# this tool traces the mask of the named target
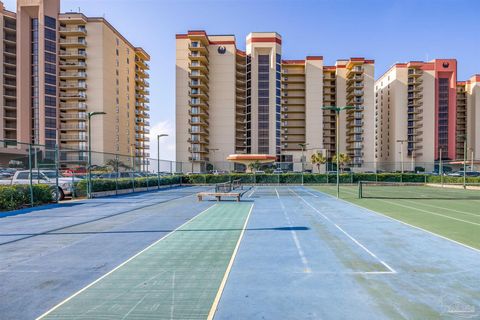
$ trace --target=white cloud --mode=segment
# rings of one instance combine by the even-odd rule
[[[157,135],[164,134],[168,134],[168,137],[160,137],[160,159],[165,160],[175,160],[175,130],[173,124],[169,121],[161,121],[150,127],[150,157],[156,160],[157,156]]]

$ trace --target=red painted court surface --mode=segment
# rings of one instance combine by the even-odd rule
[[[430,319],[480,316],[480,251],[344,201],[314,189],[302,186],[278,187],[269,186],[250,188],[239,203],[228,201],[197,201],[195,194],[209,187],[187,187],[120,197],[81,201],[63,205],[29,210],[0,219],[0,319],[7,319],[249,319]]]

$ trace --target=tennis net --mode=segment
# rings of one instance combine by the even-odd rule
[[[227,193],[237,189],[243,189],[242,184],[240,179],[236,179],[238,180],[229,181],[221,183],[217,183],[215,186],[215,192],[220,193]]]
[[[415,183],[387,182],[381,182],[361,181],[358,185],[358,192],[359,198],[410,199],[450,199],[454,200],[461,199],[471,199],[473,200],[480,199],[480,184],[467,184],[465,190],[462,184],[443,184]]]

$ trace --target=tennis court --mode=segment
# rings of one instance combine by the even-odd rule
[[[352,203],[336,199],[325,192],[302,186],[245,186],[246,191],[240,203],[232,201],[197,201],[196,193],[213,189],[209,187],[188,187],[141,194],[79,202],[68,207],[59,206],[45,212],[38,210],[5,218],[0,225],[0,280],[2,284],[0,291],[0,318],[31,319],[340,319],[383,319],[388,318],[429,319],[478,316],[480,308],[480,252],[397,221]],[[358,190],[353,187],[348,191],[358,195]]]
[[[364,183],[362,189],[362,199],[359,198],[359,185],[341,186],[341,199],[372,210],[393,218],[459,242],[475,248],[480,249],[480,191],[476,185],[466,191],[459,185],[445,185],[444,187],[418,184],[386,183]],[[336,196],[336,186],[320,186],[314,189]]]

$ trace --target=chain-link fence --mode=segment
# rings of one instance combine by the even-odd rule
[[[3,189],[0,195],[0,202],[15,202],[5,188],[9,186],[22,190],[24,206],[79,197],[94,197],[160,189],[169,186],[182,184],[209,184],[239,179],[244,183],[258,184],[269,183],[290,183],[294,184],[315,183],[336,183],[337,166],[335,162],[329,161],[314,162],[307,158],[302,162],[276,162],[267,164],[253,163],[246,165],[225,161],[202,163],[199,167],[198,163],[169,161],[142,156],[146,153],[133,150],[129,155],[93,151],[83,148],[72,149],[61,147],[0,140],[0,185]],[[463,179],[478,179],[480,164],[479,160],[468,160],[465,164],[461,161],[449,161],[445,160],[427,163],[415,162],[387,162],[365,163],[360,166],[353,166],[347,162],[339,164],[340,183],[355,183],[360,180],[365,181],[426,181],[426,176],[432,177],[439,176],[440,180],[445,181]]]

